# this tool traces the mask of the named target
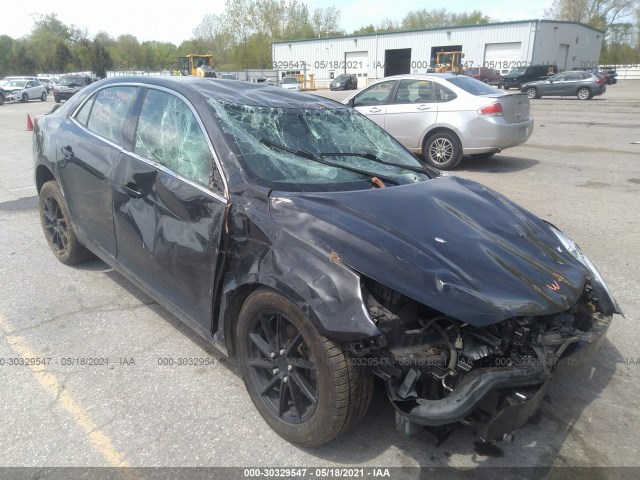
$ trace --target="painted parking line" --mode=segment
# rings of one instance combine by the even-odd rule
[[[113,467],[130,467],[122,454],[117,451],[107,434],[100,430],[96,424],[91,419],[84,408],[75,400],[68,389],[61,389],[61,381],[56,375],[49,371],[45,365],[28,365],[29,369],[33,372],[36,379],[43,389],[55,399],[57,404],[66,411],[77,425],[83,429],[93,449],[98,453]],[[15,329],[11,323],[0,312],[0,333],[6,333],[5,340],[11,349],[19,356],[26,359],[31,358],[42,358],[46,355],[38,355],[23,337],[13,333]],[[130,479],[134,478],[130,471],[125,471],[123,476]]]

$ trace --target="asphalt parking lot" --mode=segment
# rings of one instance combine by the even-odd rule
[[[0,316],[0,426],[0,467],[129,466],[244,466],[326,467],[331,466],[437,467],[536,466],[640,467],[640,330],[637,323],[640,317],[640,146],[630,142],[640,140],[640,82],[627,81],[609,87],[605,95],[586,102],[571,98],[545,98],[531,101],[535,127],[529,142],[483,161],[466,158],[454,173],[484,183],[556,225],[576,241],[599,268],[626,315],[615,317],[602,350],[590,365],[563,366],[552,381],[539,418],[516,433],[512,443],[499,442],[494,450],[480,449],[473,434],[460,428],[438,447],[423,433],[409,439],[396,431],[394,414],[382,389],[377,389],[370,411],[357,427],[331,444],[315,449],[302,449],[285,442],[266,425],[253,406],[235,366],[137,288],[98,260],[73,268],[62,265],[51,254],[41,231],[32,176],[31,133],[25,131],[26,117],[50,110],[54,101],[3,105],[0,109]],[[176,366],[162,365],[169,358],[209,359],[208,365]],[[47,365],[9,365],[8,358],[45,358]],[[338,99],[346,97],[344,92],[318,93]],[[87,358],[98,364],[81,364]]]

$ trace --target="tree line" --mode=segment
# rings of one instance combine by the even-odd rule
[[[134,35],[126,34],[114,38],[104,31],[92,36],[83,28],[63,23],[55,14],[37,16],[30,34],[17,39],[4,35],[0,35],[0,76],[16,74],[59,73],[71,71],[92,71],[99,76],[105,76],[107,70],[170,70],[177,66],[177,57],[191,53],[214,55],[214,67],[218,70],[241,70],[251,68],[271,68],[271,42],[357,34],[411,30],[491,23],[491,18],[480,11],[455,13],[440,9],[410,11],[399,21],[386,18],[376,25],[370,24],[348,33],[340,28],[341,11],[335,7],[316,8],[311,12],[303,0],[227,0],[224,14],[208,14],[193,30],[192,38],[177,45],[169,42],[151,41],[139,42]],[[554,0],[544,17],[554,19],[580,22],[605,31],[605,39],[600,60],[601,64],[640,64],[640,7],[637,0]]]

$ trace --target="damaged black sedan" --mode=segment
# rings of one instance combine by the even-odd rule
[[[483,440],[493,440],[522,426],[536,410],[559,360],[570,355],[589,356],[599,348],[614,313],[621,312],[596,268],[562,232],[479,183],[448,176],[426,166],[377,125],[350,108],[333,101],[301,93],[240,82],[191,78],[119,77],[95,83],[79,92],[60,108],[40,118],[34,130],[35,181],[40,198],[40,220],[51,250],[64,264],[74,264],[97,256],[127,277],[226,354],[238,360],[248,392],[264,420],[285,439],[308,446],[328,442],[358,423],[371,401],[374,374],[384,382],[400,429],[409,434],[420,426],[437,427],[462,424],[475,430]]]

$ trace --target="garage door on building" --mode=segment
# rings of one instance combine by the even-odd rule
[[[484,66],[498,70],[503,74],[507,73],[510,69],[520,65],[526,60],[522,55],[521,48],[521,42],[508,42],[506,43],[489,43],[485,44]]]
[[[344,72],[339,73],[355,74],[358,78],[358,88],[364,87],[367,83],[367,75],[369,63],[368,52],[366,51],[360,51],[356,52],[345,52],[345,65]]]

